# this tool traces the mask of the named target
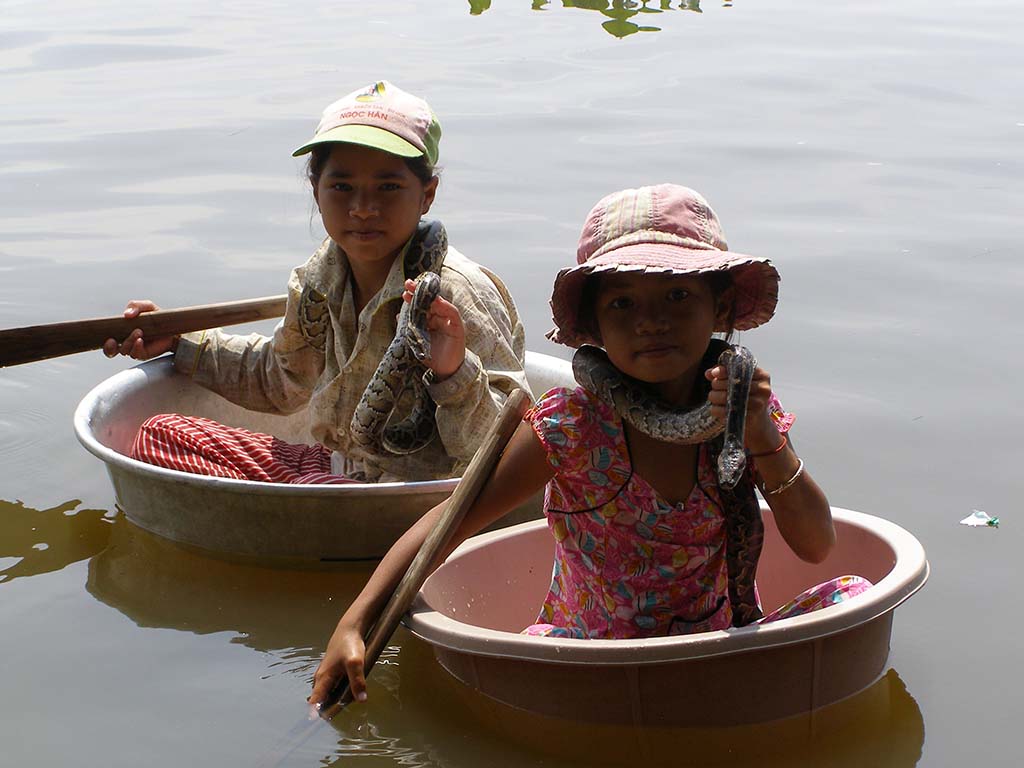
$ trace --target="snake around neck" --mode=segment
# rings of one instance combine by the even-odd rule
[[[743,444],[747,397],[756,362],[749,350],[714,339],[703,359],[704,368],[711,367],[716,359],[727,368],[729,379],[727,413],[724,422],[713,418],[708,402],[691,410],[675,408],[654,395],[644,384],[623,374],[611,364],[604,351],[596,347],[581,346],[573,358],[573,370],[578,383],[610,405],[623,420],[642,432],[662,441],[689,444],[707,441],[710,459],[717,467],[719,489],[726,530],[726,558],[733,627],[746,626],[763,616],[757,597],[755,577],[764,537],[764,527],[751,473],[744,471],[746,460]]]
[[[677,408],[657,397],[649,387],[619,371],[600,348],[588,345],[580,346],[573,358],[573,372],[578,383],[612,406],[622,419],[641,432],[660,441],[681,444],[703,443],[725,432],[717,463],[719,485],[730,489],[735,487],[746,466],[743,438],[748,397],[756,360],[747,348],[713,339],[705,359],[716,359],[728,371],[727,415],[724,421],[714,417],[708,402],[692,409]]]
[[[403,265],[405,277],[417,281],[412,302],[402,302],[396,333],[369,382],[353,414],[349,429],[355,442],[372,453],[411,454],[427,446],[436,436],[435,404],[427,392],[423,377],[426,367],[423,361],[430,356],[430,339],[427,327],[427,315],[433,300],[439,295],[441,283],[440,272],[448,246],[446,233],[441,222],[424,220],[420,224],[406,253]],[[407,389],[411,391],[412,405],[403,417],[396,413],[398,403]]]

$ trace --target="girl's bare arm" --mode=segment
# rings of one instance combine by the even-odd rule
[[[808,562],[822,562],[835,544],[835,534],[829,504],[825,494],[802,465],[795,451],[791,440],[787,440],[787,444],[780,452],[754,459],[757,472],[762,482],[762,492],[772,511],[779,531],[787,543],[797,556]]]
[[[781,535],[797,556],[806,561],[821,562],[835,545],[835,534],[829,504],[825,494],[802,465],[790,439],[780,434],[767,410],[772,391],[770,376],[763,368],[757,368],[751,383],[745,437],[746,449],[757,458],[752,459],[766,500],[771,508]],[[727,387],[727,373],[721,365],[706,372],[712,386],[709,400],[720,417],[724,419]],[[775,450],[784,442],[782,450]]]
[[[382,560],[363,589],[339,621],[315,674],[310,704],[320,704],[335,689],[344,675],[348,677],[353,698],[362,701],[367,697],[364,673],[365,649],[363,639],[414,559],[427,535],[444,511],[446,500],[430,510],[395,543]],[[438,565],[464,540],[524,502],[545,485],[553,474],[542,445],[529,424],[523,423],[518,428],[480,494],[434,565]]]

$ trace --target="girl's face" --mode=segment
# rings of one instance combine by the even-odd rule
[[[333,147],[314,188],[314,196],[319,207],[325,230],[351,261],[366,264],[390,265],[416,229],[420,217],[428,212],[433,201],[437,185],[437,177],[424,184],[410,170],[402,158],[385,152],[360,145],[340,143]]]
[[[714,297],[709,281],[699,276],[649,274],[620,272],[600,276],[596,295],[595,316],[603,345],[611,361],[620,371],[641,381],[656,385],[665,397],[676,402],[689,398],[695,380],[701,373],[700,364],[716,325],[728,319],[729,296]]]

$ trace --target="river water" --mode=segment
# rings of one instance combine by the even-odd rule
[[[794,412],[801,451],[833,504],[887,517],[918,535],[933,566],[928,586],[896,612],[889,671],[880,684],[836,712],[814,738],[770,728],[757,737],[773,746],[762,760],[737,747],[754,737],[739,731],[714,759],[696,748],[701,734],[677,738],[660,764],[1009,766],[1018,764],[1022,681],[1018,658],[1021,506],[1019,502],[1022,420],[1016,383],[1024,379],[1017,305],[1024,281],[1019,255],[1024,237],[1024,54],[1018,40],[1024,9],[1006,2],[751,2],[377,2],[303,6],[270,2],[5,2],[0,17],[0,328],[116,313],[131,296],[178,306],[280,293],[289,269],[305,260],[321,236],[293,148],[307,138],[326,102],[380,77],[427,97],[444,122],[442,186],[434,210],[460,250],[503,275],[517,299],[533,350],[566,355],[544,340],[551,278],[571,260],[583,216],[600,195],[627,186],[673,180],[702,190],[719,212],[734,249],[773,257],[783,276],[779,314],[767,327],[744,335]],[[0,371],[0,722],[1,764],[13,766],[227,766],[255,764],[273,750],[300,716],[309,678],[334,622],[367,574],[358,568],[324,574],[236,565],[182,550],[137,529],[117,513],[105,469],[74,440],[70,414],[88,388],[130,363],[92,353]],[[372,699],[304,740],[281,765],[584,766],[597,760],[588,733],[532,726],[536,739],[516,738],[473,717],[477,705],[434,664],[429,650],[402,630],[374,678]],[[1002,518],[999,529],[959,526],[974,508]]]

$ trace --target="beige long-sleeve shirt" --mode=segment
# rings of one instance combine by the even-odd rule
[[[211,390],[248,409],[290,414],[306,406],[313,438],[335,452],[334,469],[369,481],[431,479],[457,475],[469,462],[509,393],[517,387],[529,391],[523,364],[525,352],[524,331],[511,296],[499,278],[449,246],[441,271],[442,295],[460,310],[465,330],[466,350],[464,363],[451,377],[436,383],[427,378],[429,394],[436,404],[437,438],[420,451],[409,455],[369,454],[350,438],[349,427],[355,408],[395,333],[405,279],[402,258],[396,258],[383,286],[357,316],[346,255],[329,237],[305,264],[295,269],[289,279],[286,313],[272,337],[231,335],[218,330],[182,336],[175,354],[175,367]],[[406,413],[406,403],[399,401],[398,413]]]

